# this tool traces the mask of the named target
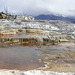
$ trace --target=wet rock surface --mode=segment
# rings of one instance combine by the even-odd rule
[[[0,67],[2,69],[17,69],[28,70],[35,69],[37,68],[37,70],[43,70],[47,71],[47,70],[61,72],[75,72],[75,24],[69,23],[71,22],[59,21],[41,21],[37,20],[26,22],[28,21],[18,20],[11,20],[1,19],[0,22],[0,53],[0,58],[1,62]],[[23,50],[27,50],[26,47],[33,47],[31,48],[35,47],[36,45],[36,49],[34,50],[32,50],[33,54],[32,56],[34,59],[38,59],[36,61],[34,60],[30,60],[30,57],[28,56],[29,59],[28,62],[25,61],[22,59],[27,59],[27,55],[25,56],[23,52],[25,51]],[[39,74],[45,75],[47,74],[43,71],[43,74],[40,72],[40,74]],[[15,55],[18,53],[22,55],[23,56]],[[43,67],[42,66],[45,62],[45,67]],[[30,51],[28,52],[28,55],[30,55]],[[13,71],[11,75],[14,75],[12,74],[16,71]],[[26,64],[27,62],[28,63],[26,67],[25,66]],[[53,75],[57,75],[55,74],[57,73],[53,73]],[[41,69],[37,67],[42,67]],[[11,60],[12,60],[12,62],[8,61]],[[40,58],[42,56],[44,58]],[[58,72],[57,74],[60,75]],[[32,48],[28,49],[30,50]],[[40,56],[39,59],[38,56],[39,56]],[[30,61],[31,61],[30,64],[29,61]],[[31,65],[32,63],[33,65],[33,66]],[[14,52],[16,51],[17,53]],[[18,73],[20,74],[19,71]],[[67,75],[69,74],[64,74]],[[22,49],[22,53],[21,51]],[[3,57],[2,55],[3,53]],[[38,60],[38,64],[37,62]],[[24,74],[23,72],[22,74]],[[64,75],[63,73],[62,75]],[[36,72],[35,73],[36,75]]]

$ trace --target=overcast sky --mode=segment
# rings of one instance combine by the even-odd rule
[[[75,16],[75,0],[0,0],[0,12],[6,10],[4,9],[8,9],[8,12],[12,14],[22,14],[31,15],[35,16],[41,14],[52,14],[50,13],[57,15],[59,14],[65,16],[71,15],[69,16]]]

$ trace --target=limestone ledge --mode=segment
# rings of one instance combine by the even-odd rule
[[[6,30],[0,31],[0,35],[15,35],[19,34],[32,33],[40,33],[44,31],[40,29],[14,29],[12,30]]]

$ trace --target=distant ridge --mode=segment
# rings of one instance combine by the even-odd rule
[[[59,15],[58,16],[50,14],[51,15],[46,15],[42,14],[34,17],[36,18],[34,19],[41,20],[58,20],[69,21],[73,23],[75,23],[75,17],[71,16],[64,17]]]

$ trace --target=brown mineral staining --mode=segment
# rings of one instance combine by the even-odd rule
[[[37,38],[0,38],[0,45],[8,45],[6,46],[16,45],[29,46],[38,45]]]
[[[6,30],[0,31],[0,35],[17,35],[21,34],[22,35],[30,33],[40,33],[44,31],[40,29],[14,29],[12,30]]]
[[[7,30],[5,31],[0,31],[0,35],[16,35],[16,32],[14,31]]]
[[[71,48],[71,46],[67,46],[67,48]]]
[[[18,29],[16,33],[16,35],[21,35],[26,34],[26,29]]]
[[[42,53],[40,53],[40,55],[46,56],[44,57],[44,59],[41,59],[39,60],[41,62],[47,63],[45,64],[45,67],[42,68],[39,68],[39,70],[45,70],[46,71],[46,70],[55,71],[55,72],[75,72],[75,50],[73,48],[75,48],[72,44],[69,43],[69,44],[65,45],[65,47],[63,47],[64,49],[62,49],[60,48],[61,50],[56,50],[56,51],[53,50],[53,51],[52,50],[44,50],[43,49],[41,50],[41,49],[39,49]],[[56,54],[51,54],[51,52],[56,52]],[[62,47],[63,44],[61,44],[61,46],[58,46],[58,49],[59,47]],[[67,51],[66,48],[67,48]],[[67,47],[68,47],[68,48]],[[48,52],[47,52],[48,51]]]
[[[56,35],[52,37],[53,36],[44,36],[45,33],[46,35],[45,31],[44,31],[40,29],[13,29],[15,30],[10,30],[0,31],[0,35],[3,36],[3,35],[5,36],[16,35],[14,36],[19,35],[23,35],[27,36],[23,38],[9,37],[8,38],[6,37],[7,38],[1,37],[0,40],[0,46],[6,47],[9,46],[7,47],[14,46],[22,46],[20,47],[24,46],[22,47],[26,46],[24,47],[29,46],[37,46],[37,47],[36,51],[39,52],[39,51],[42,53],[39,53],[39,56],[43,56],[43,58],[40,58],[38,59],[40,63],[45,63],[45,67],[41,68],[38,69],[41,70],[49,70],[53,71],[66,72],[70,72],[68,71],[74,72],[75,66],[75,53],[73,45],[71,43],[71,41],[70,41],[65,38],[67,36],[61,35]],[[9,62],[8,63],[3,61],[4,62],[0,62],[0,68],[2,69],[6,68],[7,69],[15,69],[24,70],[28,70],[35,69],[42,66],[44,64],[40,64],[40,65],[36,62],[33,63],[32,59],[31,62],[24,63],[25,61],[22,63],[24,64],[16,62],[15,63]],[[33,35],[42,36],[41,39],[38,37],[36,37]],[[48,47],[50,48],[44,49],[42,48],[46,46],[47,47]],[[26,54],[22,55],[24,56]],[[23,57],[25,58],[27,56]],[[29,53],[28,55],[30,55]],[[11,58],[13,58],[12,56]],[[31,36],[28,36],[29,35]]]
[[[47,64],[48,67],[42,68],[44,67],[41,68],[36,69],[38,70],[51,71],[60,72],[73,72],[74,74],[75,70],[75,64],[72,64],[64,63],[62,64]]]
[[[26,29],[26,32],[29,33],[40,33],[44,31],[40,29],[39,29]]]

